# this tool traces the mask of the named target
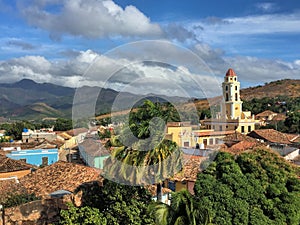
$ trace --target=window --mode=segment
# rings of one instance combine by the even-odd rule
[[[236,81],[237,79],[235,76],[234,80]]]
[[[244,126],[241,126],[241,133],[244,133],[245,131]]]
[[[203,143],[205,147],[207,144],[207,139],[203,139]]]
[[[238,101],[238,95],[239,94],[235,93],[235,101]]]
[[[219,126],[219,130],[222,131],[222,126]]]
[[[189,147],[189,142],[184,142],[184,147]]]
[[[251,132],[251,126],[248,126],[248,132]]]
[[[226,95],[226,101],[229,101],[229,97],[227,92]]]
[[[228,90],[228,86],[226,84],[225,89],[227,92]]]
[[[43,166],[47,166],[48,164],[48,157],[42,157],[42,164]]]
[[[235,88],[236,92],[238,90],[236,85]]]
[[[209,141],[209,145],[213,145],[213,138],[210,138]]]

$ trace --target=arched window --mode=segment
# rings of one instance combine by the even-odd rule
[[[235,93],[235,101],[238,101],[238,95],[239,94]]]
[[[228,86],[226,84],[225,89],[227,92],[228,90]]]

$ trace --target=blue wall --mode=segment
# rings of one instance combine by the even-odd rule
[[[42,165],[42,158],[44,157],[48,157],[48,165],[52,164],[58,161],[58,149],[38,149],[34,150],[27,150],[13,151],[9,154],[5,155],[8,157],[12,159],[16,159],[17,160],[22,159],[26,159],[26,163],[27,163],[38,166]]]

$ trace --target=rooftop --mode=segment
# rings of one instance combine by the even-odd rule
[[[12,159],[0,154],[0,173],[15,172],[15,171],[28,170],[32,168],[36,168],[34,167],[36,166],[28,164],[19,160],[16,160]]]
[[[231,76],[237,76],[235,72],[232,68],[229,68],[226,74],[226,77]]]
[[[259,139],[262,139],[268,142],[275,143],[285,144],[289,144],[293,143],[290,140],[290,135],[283,133],[280,132],[273,129],[258,129],[260,130],[255,130],[249,133],[248,136]]]
[[[264,117],[272,115],[274,115],[278,114],[270,110],[265,110],[267,111],[264,111],[256,115],[256,117]]]
[[[200,171],[200,163],[206,159],[206,157],[194,156],[183,154],[183,168],[179,173],[175,174],[171,180],[180,181],[188,180],[191,181],[196,181],[197,177],[197,175]]]
[[[81,184],[87,182],[99,180],[102,181],[102,179],[100,176],[100,170],[86,166],[81,165],[77,164],[59,161],[49,166],[39,169],[32,173],[25,176],[20,179],[20,183],[31,193],[34,193],[38,196],[46,196],[53,192],[60,190],[64,190],[72,192]]]

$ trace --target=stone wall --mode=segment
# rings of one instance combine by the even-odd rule
[[[46,199],[30,202],[16,207],[6,208],[5,211],[5,225],[41,225],[52,224],[59,221],[59,213],[61,209],[67,209],[65,202],[71,201],[70,196],[66,196],[63,198],[50,199]],[[0,224],[3,224],[2,217],[0,219]]]

